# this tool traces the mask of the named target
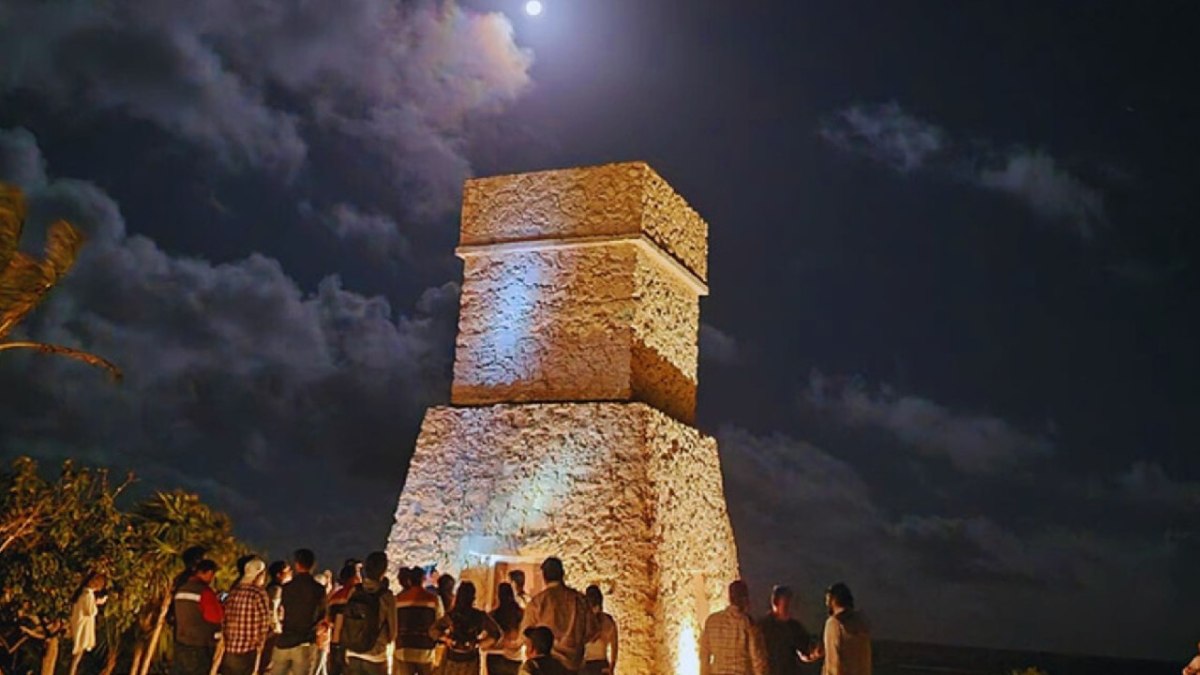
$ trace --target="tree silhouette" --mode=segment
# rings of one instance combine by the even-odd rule
[[[83,239],[82,233],[68,222],[61,220],[54,222],[48,229],[43,258],[39,259],[18,250],[26,216],[25,200],[19,188],[0,183],[0,350],[25,349],[72,358],[105,370],[115,379],[120,379],[121,371],[106,359],[84,351],[64,346],[32,341],[6,341],[5,339],[15,326],[34,310],[47,294],[65,275],[76,261]]]

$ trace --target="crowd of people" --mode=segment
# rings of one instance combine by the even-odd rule
[[[172,601],[175,644],[171,675],[434,675],[566,675],[601,675],[614,673],[620,646],[615,620],[603,611],[603,595],[596,585],[581,593],[565,585],[563,563],[550,557],[540,565],[545,589],[531,597],[526,593],[524,572],[515,569],[497,588],[497,604],[490,612],[476,607],[476,585],[420,567],[398,569],[399,589],[393,591],[386,576],[389,565],[385,552],[373,552],[361,561],[348,559],[337,576],[315,573],[315,556],[311,550],[299,549],[289,561],[266,562],[250,555],[238,561],[238,579],[222,599],[212,586],[218,565],[201,554],[185,561],[187,569],[177,582]]]
[[[171,610],[175,641],[171,675],[520,675],[612,675],[619,657],[619,626],[604,610],[604,595],[594,584],[581,593],[566,584],[563,562],[553,556],[539,566],[544,588],[532,597],[527,593],[524,572],[513,569],[497,587],[495,606],[488,611],[478,607],[476,585],[423,567],[401,567],[396,575],[400,588],[392,589],[386,574],[390,566],[385,552],[375,551],[362,560],[347,560],[335,580],[330,572],[315,573],[315,554],[300,548],[290,560],[270,563],[251,555],[238,560],[236,583],[222,596],[212,586],[219,566],[197,549],[185,555],[186,570],[176,582]],[[793,592],[778,586],[771,593],[771,613],[752,619],[748,586],[740,580],[729,585],[729,606],[707,617],[699,639],[700,675],[796,675],[802,663],[823,660],[824,675],[870,675],[871,643],[866,621],[854,608],[854,598],[845,584],[833,584],[825,594],[829,614],[822,641],[815,640],[791,614]],[[103,580],[87,583],[78,605],[93,618],[97,609],[94,588],[103,588]],[[76,633],[78,644],[87,645],[89,628],[83,624]]]

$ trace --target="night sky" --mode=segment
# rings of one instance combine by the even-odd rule
[[[447,401],[461,266],[452,255],[464,177],[633,159],[647,160],[710,222],[710,296],[702,305],[699,427],[719,438],[742,567],[762,608],[771,583],[797,587],[803,619],[815,629],[824,586],[845,579],[882,636],[938,642],[1181,659],[1194,649],[1200,577],[1200,470],[1192,459],[1200,432],[1200,328],[1197,311],[1200,193],[1200,39],[1189,3],[548,0],[542,17],[525,17],[517,0],[444,2],[395,0],[137,1],[0,0],[0,178],[26,187],[34,207],[26,244],[36,248],[47,220],[66,216],[90,234],[81,262],[25,329],[24,335],[93,349],[125,368],[120,386],[79,363],[7,352],[0,360],[0,455],[80,460],[139,472],[142,489],[185,486],[232,514],[240,535],[277,556],[311,545],[328,566],[383,545],[424,408]]]

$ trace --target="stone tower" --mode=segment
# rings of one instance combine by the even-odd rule
[[[699,297],[706,295],[707,224],[649,166],[638,162],[470,180],[464,188],[460,256],[465,263],[451,405],[427,410],[388,541],[389,558],[396,564],[431,564],[477,583],[482,607],[490,610],[495,588],[509,570],[523,569],[533,590],[541,586],[536,566],[548,554],[563,558],[571,586],[600,585],[621,632],[621,675],[698,673],[697,637],[706,613],[724,605],[725,587],[737,574],[736,548],[726,509],[716,442],[691,426],[695,410]]]

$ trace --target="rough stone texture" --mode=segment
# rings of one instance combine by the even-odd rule
[[[526,401],[642,401],[688,423],[694,419],[699,309],[696,291],[663,267],[664,263],[631,241],[529,250],[499,249],[466,256],[451,400],[454,404],[469,405]]]
[[[624,163],[467,180],[464,190],[461,241],[466,246],[546,239],[598,237],[643,233],[702,280],[707,279],[707,224],[652,168],[641,162]]]
[[[726,511],[716,441],[642,403],[577,403],[500,405],[471,408],[439,407],[427,411],[388,543],[389,558],[394,565],[435,563],[461,577],[481,579],[489,556],[504,555],[537,560],[552,554],[564,558],[569,583],[579,588],[596,582],[607,595],[606,607],[618,621],[622,643],[619,671],[622,675],[684,672],[679,664],[693,661],[699,628],[708,612],[723,605],[724,587],[738,574],[735,544]],[[490,588],[484,588],[483,602],[489,602]]]

